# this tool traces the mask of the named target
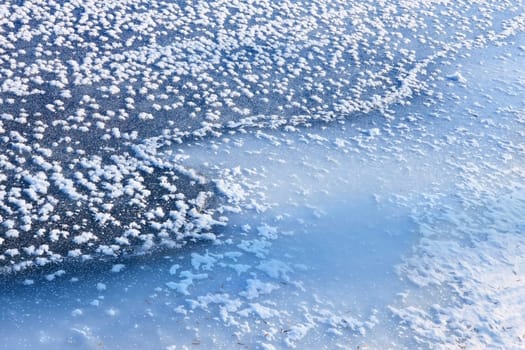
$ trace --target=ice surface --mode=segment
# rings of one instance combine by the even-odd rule
[[[0,5],[0,263],[3,271],[0,295],[0,349],[139,349],[230,348],[525,349],[524,297],[525,133],[524,7],[522,2],[480,1],[266,2],[152,1],[10,2]]]
[[[195,138],[242,132],[252,128],[293,128],[315,122],[341,120],[388,108],[394,104],[410,104],[411,98],[423,94],[432,95],[432,85],[441,78],[439,65],[471,49],[499,43],[523,29],[524,17],[519,4],[486,1],[480,2],[435,3],[319,1],[296,2],[268,1],[243,3],[197,1],[190,4],[161,0],[133,2],[115,0],[106,2],[46,1],[19,2],[7,1],[1,7],[1,67],[0,124],[2,148],[1,220],[14,226],[2,235],[0,263],[4,273],[70,260],[102,259],[180,246],[199,237],[213,238],[212,225],[218,225],[216,209],[219,205],[214,189],[244,194],[239,187],[226,188],[217,180],[213,189],[192,169],[155,157],[155,153]],[[452,82],[464,82],[463,76],[453,71],[446,74]],[[369,128],[367,136],[380,136],[378,127]],[[156,215],[160,207],[165,215]]]

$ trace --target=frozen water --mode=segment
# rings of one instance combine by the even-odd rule
[[[149,0],[140,2],[10,1],[0,5],[0,262],[3,273],[0,294],[1,349],[129,349],[230,348],[525,349],[524,221],[525,213],[525,66],[524,7],[522,1],[434,2],[429,1],[325,2],[178,2]]]
[[[1,268],[6,273],[68,260],[83,261],[178,247],[201,236],[212,237],[211,226],[223,224],[216,212],[221,200],[201,176],[155,153],[195,138],[205,138],[254,129],[290,128],[356,117],[378,110],[385,112],[395,104],[407,105],[417,96],[433,96],[433,85],[443,77],[441,66],[479,46],[499,45],[522,29],[524,20],[521,4],[493,2],[432,3],[319,1],[297,2],[251,2],[247,4],[201,1],[189,4],[162,0],[149,0],[134,4],[126,1],[92,2],[59,1],[7,2],[2,5],[2,70],[0,130],[3,153],[0,163],[3,172],[0,211],[6,231],[2,238]],[[452,83],[465,84],[465,77],[456,70],[443,75]],[[380,136],[379,129],[371,126],[367,136]]]

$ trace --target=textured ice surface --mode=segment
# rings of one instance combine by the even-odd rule
[[[1,141],[0,214],[2,229],[0,263],[4,273],[60,262],[67,258],[81,261],[148,251],[155,247],[178,247],[202,233],[213,238],[212,226],[218,225],[216,189],[192,171],[154,157],[159,148],[180,144],[197,137],[208,137],[254,129],[308,125],[316,120],[331,121],[352,118],[377,110],[385,110],[395,103],[408,104],[415,95],[433,95],[433,84],[441,76],[439,65],[475,47],[498,44],[522,29],[524,20],[521,2],[481,1],[430,2],[338,1],[253,1],[248,2],[151,0],[145,1],[8,1],[0,5],[0,127]],[[450,71],[449,80],[462,84],[464,77]]]
[[[520,1],[434,2],[207,2],[132,1],[80,2],[25,1],[0,4],[0,149],[0,262],[4,273],[0,285],[0,348],[53,349],[305,348],[434,349],[525,349],[524,286],[525,144],[524,4]]]

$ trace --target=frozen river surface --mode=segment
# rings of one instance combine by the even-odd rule
[[[525,4],[521,1],[247,1],[34,1],[4,1],[0,10],[0,349],[17,349],[525,349]]]

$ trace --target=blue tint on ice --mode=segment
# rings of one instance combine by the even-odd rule
[[[247,2],[146,0],[134,2],[116,1],[8,1],[0,6],[0,336],[2,349],[279,349],[283,348],[314,349],[525,349],[525,223],[525,9],[522,1],[298,1],[251,1]]]

